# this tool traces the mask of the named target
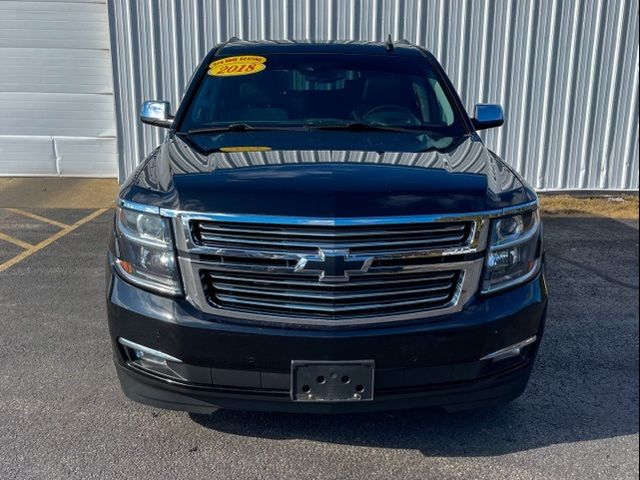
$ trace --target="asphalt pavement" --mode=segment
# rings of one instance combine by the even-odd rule
[[[25,211],[57,223],[41,221],[24,213],[0,209],[0,231],[15,241],[0,240],[0,265],[22,254],[0,274],[0,479],[115,478],[304,479],[451,479],[455,478],[544,479],[638,478],[638,224],[601,218],[545,218],[548,259],[547,274],[550,293],[549,318],[538,361],[525,396],[504,407],[454,414],[430,410],[343,416],[316,416],[219,411],[207,416],[160,410],[131,402],[121,393],[112,363],[104,303],[104,268],[106,241],[111,211],[44,209]]]

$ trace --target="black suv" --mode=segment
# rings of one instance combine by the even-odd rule
[[[496,105],[477,105],[474,118],[469,118],[445,73],[429,51],[404,43],[341,43],[249,42],[233,40],[213,48],[197,70],[174,117],[167,102],[145,102],[141,121],[169,129],[165,140],[140,165],[121,188],[109,249],[107,299],[109,323],[116,367],[123,390],[131,399],[160,407],[204,413],[223,408],[329,413],[430,406],[455,410],[511,401],[524,391],[542,335],[547,299],[543,268],[543,243],[537,196],[523,179],[485,146],[475,131],[503,124],[502,109]]]

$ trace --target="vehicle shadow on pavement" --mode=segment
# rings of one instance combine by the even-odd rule
[[[545,218],[547,250],[547,277],[550,294],[549,314],[545,335],[528,389],[520,399],[503,407],[452,414],[426,410],[399,411],[391,413],[326,416],[240,412],[220,410],[211,415],[190,415],[195,422],[207,428],[237,435],[283,440],[304,439],[320,442],[374,447],[418,450],[427,456],[492,456],[559,444],[636,434],[638,430],[638,230],[609,218]]]

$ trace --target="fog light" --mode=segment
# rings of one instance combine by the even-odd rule
[[[176,379],[183,380],[185,379],[171,367],[171,363],[182,363],[181,360],[168,354],[130,341],[121,337],[117,339],[119,343],[124,346],[130,363],[142,369]]]
[[[527,346],[533,344],[537,340],[537,336],[533,336],[522,341],[507,347],[494,352],[482,357],[480,360],[490,360],[497,361],[502,360],[516,356],[520,355],[522,349]]]

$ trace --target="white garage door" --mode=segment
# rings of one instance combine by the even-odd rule
[[[58,1],[0,0],[0,175],[43,175],[113,177],[117,175],[116,135],[107,7],[105,1],[76,0]]]

